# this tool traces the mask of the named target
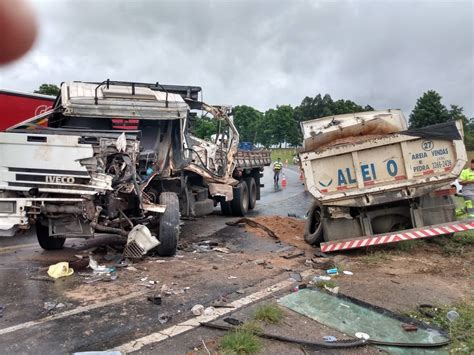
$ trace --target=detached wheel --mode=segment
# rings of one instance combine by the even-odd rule
[[[248,209],[252,210],[255,208],[257,199],[257,188],[255,180],[253,177],[248,177],[244,179],[248,187],[249,195],[249,204]]]
[[[226,216],[231,216],[232,214],[232,208],[231,201],[222,201],[220,202],[221,210],[222,214]]]
[[[58,250],[63,248],[65,242],[65,238],[49,237],[49,227],[44,225],[39,221],[37,221],[36,226],[36,233],[39,244],[43,249],[48,250]]]
[[[307,220],[305,226],[304,234],[304,238],[307,243],[311,245],[318,245],[325,240],[324,239],[322,224],[322,209],[320,204],[316,201],[314,202],[309,211]]]
[[[158,239],[160,243],[157,248],[157,253],[161,256],[172,256],[176,254],[177,246],[179,238],[180,224],[179,226],[180,221],[179,200],[177,194],[170,192],[164,192],[160,194],[159,199],[160,204],[166,205],[166,209],[164,213],[160,218],[159,231]]]
[[[249,205],[249,190],[246,181],[241,181],[233,190],[233,194],[234,196],[231,202],[232,210],[234,216],[245,216],[248,211]]]

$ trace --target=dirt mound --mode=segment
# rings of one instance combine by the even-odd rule
[[[263,225],[268,228],[283,242],[292,245],[301,249],[311,249],[313,248],[304,241],[304,227],[306,221],[288,217],[274,216],[259,216],[261,217],[250,218],[258,223]],[[268,237],[268,234],[262,229],[257,227],[253,227],[246,224],[246,231],[262,237]]]

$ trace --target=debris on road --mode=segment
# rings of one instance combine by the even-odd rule
[[[204,310],[204,306],[199,304],[197,304],[191,308],[191,312],[196,316],[199,316],[203,314]]]
[[[232,251],[226,247],[215,247],[211,250],[216,251],[226,254],[228,254]]]
[[[224,318],[223,321],[234,326],[239,326],[245,323],[235,318],[229,317],[226,318]]]
[[[67,262],[60,262],[49,266],[48,270],[47,272],[49,276],[55,279],[63,277],[67,277],[72,275],[75,271],[73,269],[69,267],[69,263]]]
[[[155,296],[149,296],[148,295],[147,300],[156,305],[161,305],[162,303],[162,298],[161,296],[157,296],[153,295]]]
[[[158,316],[158,321],[160,324],[164,324],[170,321],[173,318],[169,315],[163,314]]]
[[[338,341],[336,340],[338,339],[334,336],[323,336],[324,341],[329,343],[334,342]]]
[[[89,256],[89,267],[93,270],[94,274],[108,274],[116,272],[116,271],[115,267],[108,267],[104,265],[99,265],[97,261],[91,256]]]
[[[349,275],[349,276],[353,275],[353,272],[345,270],[343,270],[343,274],[345,275]]]
[[[326,270],[326,273],[329,275],[337,275],[338,273],[338,269],[336,268],[333,268]]]
[[[415,324],[411,323],[404,323],[403,325],[402,323],[402,327],[405,331],[409,332],[413,331],[417,331],[418,329],[418,328]]]
[[[298,282],[302,281],[302,277],[300,273],[295,272],[291,272],[293,273],[290,273],[290,278],[291,278],[296,281]]]
[[[288,259],[293,259],[298,257],[303,256],[305,255],[304,251],[295,251],[297,252],[287,254],[282,256],[284,258],[290,260]]]
[[[159,245],[160,243],[156,237],[152,235],[149,229],[144,225],[138,224],[132,229],[128,235],[127,242],[126,246],[124,250],[124,256],[130,258],[140,258],[147,254],[151,250]]]

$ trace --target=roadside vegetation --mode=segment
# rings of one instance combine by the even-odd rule
[[[265,304],[258,307],[255,313],[254,318],[256,320],[272,324],[277,324],[281,322],[283,318],[283,312],[279,306],[275,304],[269,303],[270,304]]]
[[[262,348],[262,342],[254,332],[253,330],[248,328],[244,325],[240,326],[228,333],[221,339],[219,348],[221,353],[227,355],[255,354],[259,352]]]
[[[450,346],[450,353],[455,354],[472,354],[474,351],[474,297],[452,306],[448,306],[448,305],[436,307],[426,312],[421,313],[419,310],[413,312],[409,312],[407,315],[411,317],[422,321],[426,323],[435,325],[445,330],[449,335],[452,342]],[[449,321],[447,317],[447,313],[452,310],[456,311],[460,317],[453,321]]]

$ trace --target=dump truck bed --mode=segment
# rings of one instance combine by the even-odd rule
[[[325,205],[340,206],[354,206],[359,207],[385,203],[420,196],[451,183],[458,177],[466,162],[467,156],[462,139],[431,138],[409,135],[408,131],[398,133],[365,135],[352,137],[344,135],[330,143],[326,142],[313,150],[300,154],[308,190],[318,200]],[[462,135],[462,122],[455,122],[460,138]],[[310,146],[314,147],[314,141],[310,135],[304,132],[311,139]],[[324,138],[324,132],[319,134]]]

